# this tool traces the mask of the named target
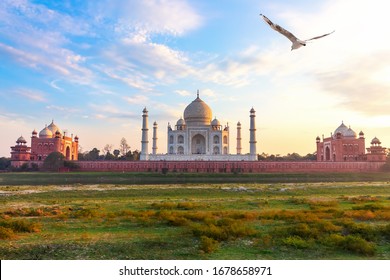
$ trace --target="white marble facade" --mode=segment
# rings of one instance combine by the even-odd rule
[[[251,154],[241,154],[241,124],[237,123],[237,143],[236,148],[237,154],[230,154],[230,138],[229,136],[230,130],[228,125],[222,126],[216,118],[212,119],[212,109],[201,99],[198,92],[197,98],[193,101],[185,108],[183,118],[179,119],[174,127],[168,124],[167,139],[167,154],[158,154],[157,143],[157,123],[153,123],[152,154],[148,154],[148,112],[145,107],[143,114],[141,160],[159,160],[181,161],[202,160],[213,161],[211,160],[224,161],[252,161],[257,160],[255,134],[255,117],[253,107],[251,111],[251,127],[250,131],[251,135]]]

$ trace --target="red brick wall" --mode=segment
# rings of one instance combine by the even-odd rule
[[[381,166],[385,164],[385,162],[298,162],[263,162],[259,161],[253,162],[247,162],[241,161],[237,162],[205,161],[77,161],[81,171],[114,171],[137,172],[161,172],[165,169],[169,172],[188,172],[229,173],[233,172],[248,173],[273,173],[294,172],[298,173],[315,172],[375,172],[379,171]]]

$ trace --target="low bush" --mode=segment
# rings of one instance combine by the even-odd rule
[[[6,239],[10,239],[14,237],[15,235],[15,234],[12,229],[2,226],[0,226],[0,239],[2,240]]]
[[[4,220],[0,221],[0,226],[6,228],[10,229],[14,232],[39,232],[42,226],[38,223],[25,220],[17,219],[19,220]]]
[[[200,248],[203,252],[207,253],[211,253],[215,251],[219,248],[219,242],[213,239],[206,236],[201,236],[200,239]]]
[[[368,256],[372,256],[375,255],[376,249],[374,244],[367,241],[359,236],[351,235],[347,235],[339,244],[339,246],[344,249],[348,251],[362,255]]]
[[[350,235],[360,236],[362,238],[369,241],[373,241],[377,240],[379,236],[379,232],[378,231],[375,227],[368,224],[362,223],[358,223],[351,221],[345,221],[345,220],[341,222],[341,226],[343,227],[343,234],[347,236]]]
[[[282,243],[285,245],[296,248],[297,249],[304,249],[308,248],[312,246],[312,242],[309,240],[302,239],[301,237],[297,236],[290,236],[282,240]]]

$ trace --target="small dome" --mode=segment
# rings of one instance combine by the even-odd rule
[[[50,129],[46,126],[44,126],[46,127],[39,132],[39,137],[42,138],[52,138],[53,136],[53,134]]]
[[[318,135],[316,138],[317,143],[318,141],[319,143],[321,139]]]
[[[16,143],[18,143],[19,145],[19,143],[23,144],[27,143],[23,136],[21,136],[17,139]]]
[[[237,126],[241,126],[241,123],[239,122],[238,121]]]
[[[203,101],[199,98],[199,94],[198,94],[196,99],[193,101],[185,108],[184,113],[184,119],[187,124],[188,125],[192,124],[197,125],[209,125],[211,121],[212,117],[212,111],[208,105]]]
[[[52,133],[53,135],[58,133],[57,132],[57,130],[60,134],[64,134],[63,133],[59,127],[55,124],[54,123],[54,119],[48,127],[48,128]]]
[[[349,129],[342,121],[342,123],[334,132],[334,137],[337,137],[338,134],[340,134],[344,137],[350,137],[356,138],[357,134],[349,127]]]
[[[381,141],[376,137],[374,137],[371,142],[372,145],[380,145],[381,143]]]
[[[186,124],[183,118],[181,118],[177,121],[176,125],[178,126],[182,126]]]
[[[35,129],[32,131],[32,135],[37,135],[37,131]]]
[[[212,126],[220,126],[221,125],[218,119],[215,118],[211,123]]]
[[[344,135],[346,137],[351,137],[356,138],[357,134],[350,128],[349,128]]]
[[[334,135],[338,135],[336,134],[341,133],[341,135],[344,135],[348,129],[348,128],[342,121],[342,124],[334,131]]]

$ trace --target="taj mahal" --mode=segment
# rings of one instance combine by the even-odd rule
[[[196,160],[209,161],[257,161],[256,143],[255,110],[251,108],[249,118],[250,126],[249,133],[250,139],[249,143],[250,149],[249,153],[242,153],[241,134],[241,123],[237,122],[236,133],[236,153],[231,154],[230,128],[227,124],[223,127],[218,119],[212,119],[212,110],[199,96],[199,90],[196,99],[191,102],[184,110],[183,118],[179,119],[174,127],[168,124],[167,131],[167,154],[158,154],[158,127],[157,122],[153,122],[152,148],[152,152],[149,154],[149,145],[148,110],[144,108],[142,118],[142,130],[141,153],[140,160],[159,161],[159,160],[174,161],[192,161]]]

